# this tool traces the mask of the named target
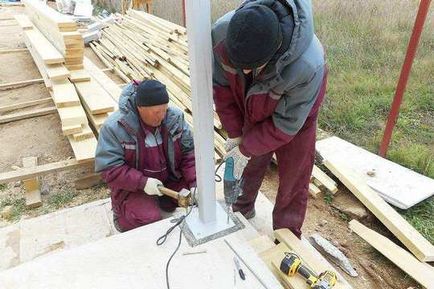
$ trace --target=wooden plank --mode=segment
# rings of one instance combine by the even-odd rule
[[[256,253],[256,254],[260,255],[259,254],[268,250],[276,246],[276,245],[269,236],[265,235],[261,235],[261,236],[250,241],[249,240],[249,244]]]
[[[83,126],[82,124],[81,130],[80,132],[72,134],[72,136],[75,141],[79,141],[94,137],[94,133],[93,132],[89,126],[88,124],[84,124]]]
[[[69,77],[70,73],[66,67],[64,65],[60,64],[48,64],[50,65],[46,65],[45,68],[48,78],[52,80],[65,80]]]
[[[110,112],[114,111],[115,102],[111,98],[105,90],[95,81],[92,78],[91,81],[74,83],[75,86],[84,106],[87,107],[88,111],[92,114],[98,114]]]
[[[434,268],[429,265],[419,261],[411,254],[382,235],[368,228],[356,220],[352,220],[349,224],[350,229],[358,235],[368,243],[402,270],[409,275],[415,280],[426,288],[434,288]]]
[[[25,199],[26,207],[29,208],[35,208],[41,206],[42,204],[40,189],[40,185],[39,181],[37,177],[33,177],[35,178],[27,179],[23,180],[23,182],[25,190]],[[23,161],[23,168],[33,168],[37,166],[37,157],[26,157],[28,158],[23,158],[22,163]]]
[[[336,182],[332,179],[325,173],[315,165],[314,165],[312,173],[312,176],[316,179],[329,191],[333,194],[335,194],[338,190]]]
[[[4,116],[0,116],[0,124],[16,121],[34,117],[46,115],[51,114],[56,112],[56,108],[54,107],[48,107],[46,108],[36,109],[31,111],[25,112],[21,112],[13,114],[6,115]]]
[[[83,62],[85,69],[92,75],[93,79],[97,81],[107,92],[111,95],[112,99],[118,102],[122,89],[112,80],[100,69],[89,59],[86,57],[84,57]]]
[[[33,29],[33,24],[28,17],[29,16],[24,15],[20,14],[22,15],[15,15],[14,17],[20,27],[24,30]]]
[[[80,124],[76,124],[78,125],[64,126],[62,124],[62,131],[64,136],[70,135],[73,134],[77,134],[81,132],[82,132],[82,125]]]
[[[97,114],[93,115],[88,113],[88,117],[90,122],[95,130],[98,132],[99,132],[99,130],[102,126],[108,117],[110,115],[106,113],[104,114]]]
[[[53,100],[58,108],[64,107],[75,106],[79,106],[81,103],[73,84],[67,80],[55,80],[57,81],[52,81],[52,94]]]
[[[394,206],[403,209],[407,209],[434,195],[434,180],[430,178],[377,155],[351,143],[334,136],[316,142],[316,149],[324,159],[334,162],[338,162],[350,169],[364,182],[375,191],[386,201]]]
[[[15,48],[11,49],[0,49],[0,54],[16,53],[23,52],[28,52],[28,49],[26,48]]]
[[[81,106],[73,106],[71,107],[65,107],[59,108],[57,109],[63,126],[73,126],[85,124],[87,123],[87,119],[86,114]]]
[[[85,70],[81,69],[79,70],[71,70],[70,72],[70,76],[69,78],[71,82],[76,83],[74,82],[90,81],[90,76]]]
[[[334,288],[334,289],[345,288],[352,288],[346,281],[340,273],[329,263],[324,260],[319,259],[314,253],[316,251],[313,247],[309,247],[296,237],[290,230],[286,229],[280,229],[274,231],[274,235],[280,242],[285,244],[288,248],[294,251],[314,272],[318,274],[327,270],[335,271],[338,276],[338,281]]]
[[[78,141],[74,140],[74,138],[70,135],[68,136],[67,136],[72,148],[74,152],[75,157],[78,162],[86,162],[94,159],[96,150],[97,142],[96,138],[93,136],[93,137]]]
[[[428,241],[397,212],[389,205],[374,191],[353,172],[341,164],[325,160],[324,164],[334,175],[338,177],[341,182],[369,209],[396,237],[421,261],[426,262],[430,262],[434,261],[434,246]]]
[[[321,190],[314,184],[313,183],[309,183],[309,190],[308,188],[309,193],[312,197],[316,199],[317,198],[320,193],[321,195]]]
[[[79,162],[75,159],[71,159],[69,160],[61,161],[53,163],[45,164],[30,168],[22,168],[12,171],[0,173],[0,184],[18,181],[44,175],[51,173],[63,171],[76,168],[84,165],[89,164],[93,165],[93,161],[83,162]]]
[[[35,29],[24,31],[24,35],[38,54],[44,63],[47,64],[63,63],[65,60],[61,53],[57,51],[55,47],[49,42],[39,30],[35,28]]]
[[[78,190],[88,189],[92,187],[96,186],[103,183],[103,181],[100,174],[98,173],[93,173],[86,176],[80,178],[74,181],[74,188]]]
[[[15,88],[16,88],[33,84],[37,84],[45,82],[44,81],[44,79],[40,78],[36,79],[34,79],[21,81],[6,83],[0,84],[0,90]]]
[[[50,98],[44,98],[42,99],[32,100],[30,101],[3,106],[0,107],[0,112],[10,111],[27,107],[32,106],[43,104],[52,102],[52,99]]]

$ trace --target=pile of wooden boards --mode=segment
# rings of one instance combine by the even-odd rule
[[[408,251],[407,251],[387,238],[383,236],[354,220],[350,221],[350,228],[362,238],[414,279],[426,288],[434,288],[434,268],[425,262],[434,262],[434,246],[426,239],[374,190],[368,185],[364,177],[354,172],[354,170],[346,166],[328,153],[320,155],[324,160],[323,164],[346,186],[363,205],[368,209],[389,229]]]
[[[83,67],[82,60],[83,62],[84,44],[81,34],[77,30],[77,24],[69,17],[56,11],[47,6],[44,2],[36,0],[24,0],[23,2],[26,8],[26,12],[30,19],[34,24],[63,56],[64,58],[66,67],[71,70],[82,69]]]
[[[16,17],[17,21],[22,28],[25,42],[41,74],[54,102],[60,118],[63,133],[68,139],[74,152],[77,162],[88,161],[94,158],[97,141],[91,126],[97,131],[108,116],[108,114],[117,108],[117,103],[106,90],[101,83],[96,80],[93,75],[85,70],[83,63],[84,59],[83,55],[84,47],[82,37],[76,30],[76,23],[39,1],[27,0],[25,2],[27,12],[30,17],[20,15]]]

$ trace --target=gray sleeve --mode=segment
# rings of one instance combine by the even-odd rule
[[[273,121],[276,126],[277,127],[288,135],[294,135],[299,131],[305,122],[314,104],[322,83],[324,74],[324,69],[322,68],[318,70],[305,81],[297,85],[288,88],[280,100],[273,115]]]
[[[113,129],[108,125],[103,125],[100,130],[99,135],[95,158],[95,171],[99,173],[111,167],[116,166],[123,165],[125,162],[124,156],[124,152],[121,144],[113,132]]]
[[[183,115],[181,116],[182,128],[182,133],[181,140],[182,152],[184,153],[188,153],[194,151],[194,144],[192,131],[189,125],[185,120]]]

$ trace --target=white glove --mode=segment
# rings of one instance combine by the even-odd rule
[[[234,175],[235,179],[240,180],[242,176],[244,170],[247,165],[250,158],[242,154],[239,149],[239,146],[234,147],[231,151],[227,153],[224,159],[226,160],[231,157],[232,157],[234,161]]]
[[[242,139],[241,137],[237,137],[235,138],[227,138],[225,142],[224,147],[227,153],[228,152],[230,151],[241,143]]]
[[[162,186],[164,184],[159,180],[154,178],[148,177],[144,188],[144,192],[149,195],[151,196],[155,195],[160,196],[164,195],[160,192],[158,186]]]

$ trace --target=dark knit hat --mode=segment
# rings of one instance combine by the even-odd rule
[[[165,85],[160,82],[156,80],[145,80],[140,83],[137,88],[136,93],[136,103],[138,107],[147,106],[153,106],[157,105],[166,104],[169,102],[169,97]]]
[[[229,23],[226,40],[226,45],[230,61],[238,68],[245,69],[250,69],[260,67],[269,61],[277,51],[282,40],[282,33],[277,15],[269,7],[259,4],[248,4],[236,11]]]

